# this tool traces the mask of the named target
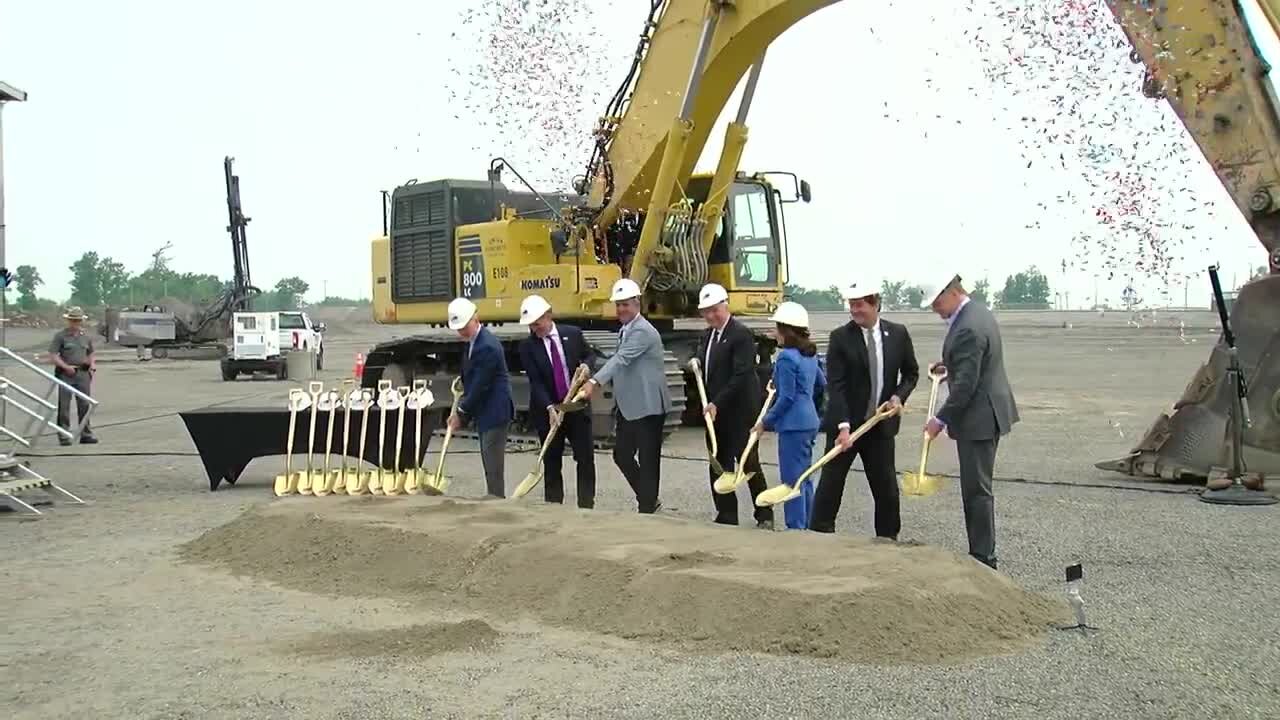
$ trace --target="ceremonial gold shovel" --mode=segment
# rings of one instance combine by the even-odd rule
[[[334,479],[331,469],[331,458],[335,419],[337,414],[336,410],[340,401],[340,393],[335,389],[331,389],[323,395],[323,399],[320,405],[327,411],[328,417],[326,436],[324,462],[322,472],[313,479],[312,487],[313,493],[317,496],[327,496],[332,489]]]
[[[810,476],[844,451],[843,445],[837,444],[803,473],[791,487],[782,483],[759,494],[756,499],[756,506],[767,507],[799,497],[801,484]],[[857,440],[881,421],[899,413],[899,408],[893,408],[887,403],[883,403],[876,409],[876,413],[869,418],[852,433],[850,437],[851,441]]]
[[[367,442],[367,427],[369,412],[374,400],[373,392],[366,388],[361,388],[354,394],[352,402],[361,410],[361,427],[359,437],[359,444],[356,454],[356,466],[350,470],[345,485],[348,495],[361,495],[368,489],[368,485],[374,475],[373,471],[365,471],[361,469],[364,459],[364,454]]]
[[[377,386],[378,392],[376,401],[379,408],[379,437],[376,467],[369,480],[369,491],[375,495],[383,495],[383,488],[386,477],[385,467],[386,429],[386,413],[389,408],[394,409],[394,405],[398,396],[392,388],[392,384],[387,380],[379,380]]]
[[[354,381],[350,379],[343,380],[340,403],[343,410],[342,450],[340,454],[340,468],[335,471],[331,489],[336,493],[344,493],[348,476],[348,454],[350,450],[350,412],[353,393]]]
[[[396,402],[398,406],[395,446],[395,455],[393,472],[389,482],[384,484],[383,490],[386,495],[392,496],[400,494],[405,489],[407,472],[401,472],[401,461],[403,430],[408,396],[410,395],[411,389],[408,385],[397,388],[397,398]]]
[[[448,481],[443,472],[448,446],[452,436],[452,427],[446,424],[445,433],[441,448],[440,455],[435,473],[425,475],[421,489],[428,494],[435,495],[443,494],[448,485]],[[460,377],[456,377],[451,385],[451,391],[453,398],[449,416],[456,415],[463,393],[463,386]]]
[[[277,496],[291,494],[296,491],[297,480],[292,471],[292,458],[296,428],[297,413],[306,409],[308,404],[308,398],[305,392],[298,388],[292,388],[289,392],[288,404],[290,412],[289,425],[286,448],[286,457],[284,474],[276,476],[274,483],[274,491]]]
[[[306,495],[312,494],[312,484],[314,471],[314,448],[317,411],[320,394],[323,390],[323,382],[311,382],[308,386],[311,404],[311,413],[307,452],[306,471],[299,476],[297,483],[297,490],[299,494]]]
[[[704,412],[704,420],[710,443],[709,458],[711,468],[717,477],[716,483],[720,483],[727,474],[718,459],[718,444],[713,419]],[[688,365],[695,378],[696,385],[702,405],[705,409],[708,403],[703,379],[699,362],[697,358],[691,358]],[[725,483],[735,482],[736,479],[731,477]]]
[[[528,473],[512,494],[512,500],[517,499],[526,495],[543,480],[545,471],[544,462],[545,453],[555,437],[567,413],[561,410],[557,415],[557,420],[551,424],[536,461],[535,468]],[[589,370],[586,365],[580,365],[575,371],[573,378],[563,401],[559,407],[569,407],[576,398],[578,392],[586,382],[589,376]]]
[[[427,380],[418,379],[413,382],[413,391],[406,400],[406,407],[415,411],[415,434],[413,470],[407,471],[405,490],[408,494],[418,494],[423,481],[424,474],[422,466],[423,452],[421,443],[422,437],[422,412],[433,404],[434,398],[428,387]]]
[[[721,494],[733,493],[741,484],[749,479],[755,472],[744,472],[746,461],[752,450],[760,439],[760,433],[753,431],[750,436],[733,474],[726,474],[717,479],[713,486],[715,492]],[[767,387],[767,395],[757,418],[756,425],[762,424],[777,391],[771,379]]]
[[[943,480],[939,475],[926,475],[926,468],[929,451],[932,439],[927,432],[923,434],[922,447],[918,472],[904,472],[902,480],[903,495],[916,496],[926,496],[934,494],[941,488]],[[947,371],[944,365],[935,365],[929,372],[931,386],[927,417],[932,418],[935,411],[939,386],[941,382],[947,378]]]

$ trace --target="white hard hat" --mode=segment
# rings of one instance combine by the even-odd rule
[[[801,305],[795,302],[788,301],[780,304],[771,318],[773,322],[806,329],[809,327],[809,319],[807,310]]]
[[[882,280],[878,277],[870,275],[860,277],[856,278],[853,282],[842,289],[843,296],[846,301],[851,300],[859,299],[882,294],[883,284]]]
[[[448,327],[453,330],[459,330],[466,326],[476,314],[477,308],[475,304],[466,298],[456,298],[449,303],[448,308]]]
[[[951,273],[947,278],[934,292],[925,294],[921,305],[922,308],[930,308],[935,300],[953,283],[962,281],[960,274]]]
[[[727,302],[728,298],[728,293],[724,287],[715,283],[710,283],[703,286],[699,294],[698,310],[702,310],[710,308],[722,302]]]
[[[523,325],[528,325],[539,319],[551,309],[549,302],[539,295],[534,294],[527,297],[521,302],[519,322]]]
[[[637,283],[628,278],[624,278],[617,281],[612,288],[610,299],[613,303],[640,297],[641,293],[640,289]]]

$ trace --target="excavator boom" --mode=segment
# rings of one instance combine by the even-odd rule
[[[1261,487],[1264,477],[1280,475],[1280,274],[1280,172],[1280,104],[1255,32],[1275,36],[1280,27],[1280,0],[1257,0],[1264,21],[1250,25],[1240,0],[1180,0],[1171,3],[1142,0],[1107,0],[1108,5],[1132,46],[1131,58],[1147,67],[1142,90],[1149,97],[1168,100],[1267,252],[1271,274],[1251,281],[1239,290],[1229,316],[1248,390],[1246,403],[1251,421],[1243,430],[1243,457],[1248,486]],[[1127,457],[1097,463],[1097,467],[1130,475],[1171,479],[1208,479],[1211,485],[1222,482],[1231,463],[1228,421],[1236,387],[1227,381],[1230,353],[1226,341],[1220,341],[1186,388],[1170,415],[1163,412]]]

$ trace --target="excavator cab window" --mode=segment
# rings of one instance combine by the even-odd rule
[[[730,256],[734,272],[734,285],[751,287],[776,286],[778,279],[779,249],[774,210],[770,201],[770,194],[763,185],[752,183],[735,183],[731,190],[730,221],[732,225]]]

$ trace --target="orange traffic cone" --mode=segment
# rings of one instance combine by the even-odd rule
[[[365,360],[363,353],[357,353],[353,371],[353,375],[356,380],[361,380],[363,375]]]

